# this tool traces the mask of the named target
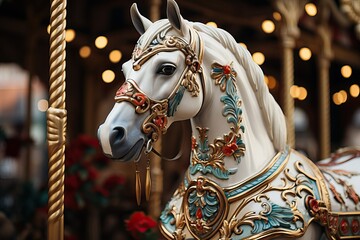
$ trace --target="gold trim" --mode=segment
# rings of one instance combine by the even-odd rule
[[[224,189],[225,192],[231,191],[254,180],[260,176],[261,175],[265,174],[275,163],[284,152],[278,152],[265,168],[264,167],[261,171],[254,175],[249,177],[249,178],[244,180],[237,184],[233,186],[225,188]],[[278,167],[278,169],[263,182],[265,184],[269,183],[269,182],[281,172],[286,165],[289,159],[290,154],[291,156],[291,152],[289,149],[289,152],[282,164]],[[262,186],[256,186],[252,188],[245,191],[237,196],[228,198],[229,203],[231,203],[238,200],[245,194],[250,194],[257,190],[263,186],[264,185],[262,183]]]
[[[227,200],[224,192],[222,188],[214,182],[202,176],[199,176],[196,181],[192,181],[187,188],[186,192],[183,198],[182,206],[185,217],[185,221],[188,229],[190,233],[195,239],[200,240],[205,240],[209,239],[215,235],[222,226],[221,222],[223,222],[227,217],[229,209],[229,204]],[[218,211],[214,219],[209,222],[206,222],[205,227],[209,228],[211,232],[205,232],[204,235],[198,236],[194,228],[194,223],[191,219],[189,212],[188,200],[189,198],[190,192],[194,192],[192,191],[196,191],[198,196],[206,192],[210,192],[215,193],[219,201],[219,206]],[[199,180],[201,183],[201,187],[199,187]]]
[[[325,181],[325,178],[321,172],[318,166],[317,166],[309,159],[301,155],[302,159],[307,162],[308,166],[309,164],[314,173],[317,180],[316,182],[317,184],[318,189],[319,189],[322,201],[324,201],[326,207],[330,212],[331,208],[331,204],[330,197]]]

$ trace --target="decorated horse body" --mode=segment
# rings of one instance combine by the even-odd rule
[[[359,204],[360,180],[359,171],[354,166],[359,160],[359,151],[355,149],[345,149],[316,165],[304,156],[286,145],[286,126],[283,113],[266,86],[261,68],[253,62],[248,51],[242,47],[224,30],[184,20],[174,0],[168,0],[167,18],[153,23],[139,13],[135,4],[131,9],[131,17],[137,31],[141,34],[130,60],[122,66],[126,81],[115,94],[115,105],[103,124],[99,128],[98,134],[104,153],[110,157],[121,161],[138,160],[143,150],[147,153],[151,151],[153,142],[175,121],[190,119],[192,128],[190,165],[182,182],[160,216],[160,229],[167,239],[269,239],[290,237],[308,239],[360,238],[359,223],[360,219]]]

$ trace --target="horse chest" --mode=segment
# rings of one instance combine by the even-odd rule
[[[203,176],[193,179],[186,177],[184,183],[179,187],[161,215],[161,229],[165,236],[170,239],[256,239],[282,237],[298,237],[302,236],[314,218],[314,210],[319,204],[326,208],[330,202],[320,173],[311,161],[294,151],[290,150],[276,156],[267,167],[251,178],[241,182],[237,185],[226,188],[222,188],[212,181]]]

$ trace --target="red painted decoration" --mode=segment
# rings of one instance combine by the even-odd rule
[[[165,128],[167,124],[167,118],[164,116],[157,116],[154,120],[155,125],[156,125],[161,129]]]
[[[234,141],[235,142],[229,143],[228,144],[223,146],[222,148],[222,152],[223,152],[225,156],[232,156],[237,149],[238,151],[238,147],[235,141],[235,138]]]
[[[129,85],[126,81],[117,91],[116,93],[116,97],[118,97],[124,95],[128,92]]]
[[[329,220],[329,227],[333,229],[337,229],[338,223],[338,216],[330,215]]]
[[[230,74],[231,72],[231,67],[229,65],[225,65],[224,67],[223,65],[223,73],[226,74]]]
[[[134,104],[137,106],[143,106],[146,102],[147,97],[144,94],[140,93],[135,93],[134,95],[135,101],[134,99]]]
[[[198,219],[202,219],[203,215],[202,214],[201,208],[198,208],[196,214],[196,218]]]
[[[309,201],[308,203],[311,210],[315,213],[317,213],[319,210],[319,205],[317,200],[312,197],[309,197]]]
[[[197,146],[196,138],[193,136],[192,135],[191,142],[191,147],[193,151]]]
[[[346,220],[345,218],[341,220],[339,228],[341,233],[344,235],[348,234],[349,230],[349,224],[347,220],[347,218]]]
[[[327,213],[323,211],[321,211],[320,214],[320,218],[321,222],[323,225],[327,224]]]
[[[357,219],[353,219],[351,225],[351,229],[353,234],[357,234],[359,232],[360,228],[359,220]]]

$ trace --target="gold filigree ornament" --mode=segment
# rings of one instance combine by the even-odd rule
[[[139,71],[142,65],[152,57],[157,54],[161,52],[170,52],[179,51],[183,53],[185,57],[185,61],[186,67],[181,75],[180,80],[174,90],[170,95],[168,99],[174,96],[180,85],[184,86],[190,93],[192,96],[196,97],[199,95],[200,89],[195,77],[197,73],[202,73],[201,64],[203,53],[203,45],[199,35],[195,30],[190,30],[190,43],[187,43],[187,41],[179,37],[175,36],[165,36],[163,41],[160,42],[156,45],[150,46],[144,50],[137,45],[135,48],[133,56],[133,68],[135,71]],[[197,35],[199,39],[199,51],[198,56],[195,52],[196,43],[193,35]]]
[[[190,182],[183,199],[183,206],[186,224],[190,232],[195,239],[209,239],[217,233],[228,214],[229,208],[227,199],[222,188],[212,181],[201,176],[196,179],[198,180]]]

